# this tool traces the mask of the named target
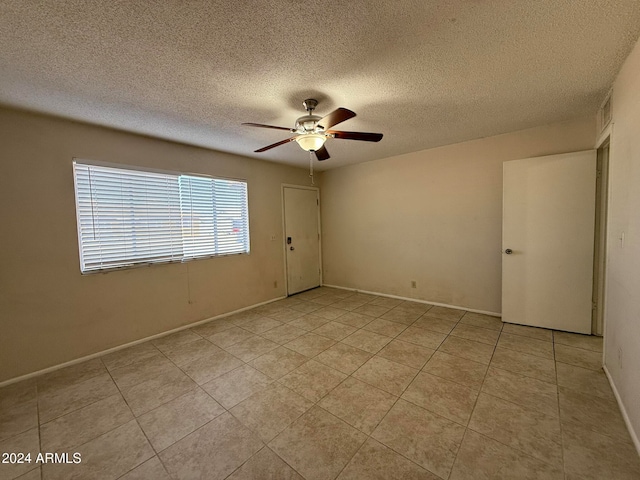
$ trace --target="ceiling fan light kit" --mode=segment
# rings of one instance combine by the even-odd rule
[[[340,123],[356,116],[353,111],[340,107],[323,117],[312,114],[318,103],[316,99],[307,99],[302,103],[308,114],[298,118],[295,123],[295,127],[291,129],[275,126],[253,123],[243,123],[243,125],[261,128],[287,130],[297,135],[292,137],[261,148],[254,152],[260,153],[295,140],[303,150],[315,153],[316,158],[321,161],[331,158],[324,144],[328,138],[377,142],[382,139],[383,134],[363,132],[346,132],[330,129]]]

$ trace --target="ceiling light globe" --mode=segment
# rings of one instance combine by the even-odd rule
[[[303,150],[308,151],[318,151],[323,145],[326,139],[325,135],[319,134],[304,134],[298,136],[295,140]]]

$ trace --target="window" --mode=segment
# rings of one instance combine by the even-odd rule
[[[105,270],[143,264],[181,261],[196,258],[249,252],[249,232],[246,182],[200,176],[142,171],[73,162],[81,272]]]

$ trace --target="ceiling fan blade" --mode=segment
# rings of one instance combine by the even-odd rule
[[[330,156],[325,146],[323,145],[320,149],[314,152],[318,160],[321,161],[326,160],[330,158]]]
[[[290,142],[295,140],[296,136],[289,138],[281,141],[261,148],[257,150],[255,150],[255,153],[260,153],[268,150],[273,148]]]
[[[290,128],[275,126],[268,125],[255,123],[243,123],[240,125],[248,126],[264,128],[276,129],[280,130],[291,131],[293,130]]]
[[[325,130],[329,129],[338,124],[344,121],[357,116],[354,112],[345,108],[340,107],[327,115],[321,119],[318,123],[318,125],[322,126]]]
[[[373,142],[377,142],[381,140],[384,134],[378,133],[361,132],[357,132],[337,131],[330,130],[325,132],[334,136],[333,138],[365,141]]]

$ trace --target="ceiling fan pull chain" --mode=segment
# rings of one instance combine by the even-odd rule
[[[313,162],[313,155],[312,151],[309,151],[310,164],[310,175],[309,175],[311,178],[311,185],[315,185],[314,181]]]

